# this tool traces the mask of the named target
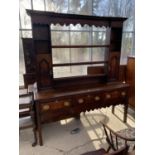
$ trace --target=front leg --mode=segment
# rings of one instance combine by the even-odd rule
[[[41,123],[40,115],[39,110],[39,103],[37,103],[35,104],[36,110],[36,117],[37,127],[39,142],[40,146],[44,145],[43,144],[42,134]]]

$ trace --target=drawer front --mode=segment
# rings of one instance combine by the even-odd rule
[[[72,103],[72,99],[60,99],[62,100],[58,100],[45,103],[41,103],[40,106],[40,116],[41,122],[47,122],[56,121],[62,119],[67,118],[72,115],[72,109],[71,111]]]
[[[120,89],[122,90],[118,90],[107,92],[106,92],[103,94],[104,98],[104,102],[107,106],[108,103],[108,105],[111,104],[121,104],[122,101],[123,103],[127,96],[127,90],[123,89],[124,90]]]
[[[90,101],[91,96],[88,94],[84,94],[80,95],[76,95],[74,98],[74,111],[77,113],[79,113],[83,111],[87,111],[86,110],[88,106],[87,106]]]
[[[96,94],[92,94],[91,97],[91,102],[94,103],[102,103],[102,98],[103,98],[101,93],[94,93]]]
[[[74,98],[74,103],[75,107],[79,113],[83,111],[90,110],[92,110],[99,107],[99,104],[103,103],[102,102],[102,94],[100,93],[89,93],[91,94],[79,95]]]
[[[91,98],[88,108],[88,110],[94,110],[94,109],[102,107],[103,106],[102,102],[103,104],[103,98],[101,93],[93,93],[92,95],[91,93]]]
[[[86,94],[84,95],[79,95],[75,97],[75,101],[76,103],[82,105],[80,104],[85,104],[90,102],[91,96],[90,94]]]
[[[42,113],[50,111],[58,111],[62,109],[66,109],[71,107],[72,105],[72,100],[70,99],[65,99],[63,100],[58,100],[46,103],[41,104],[40,108],[40,112]]]

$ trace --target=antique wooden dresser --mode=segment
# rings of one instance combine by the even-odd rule
[[[25,50],[26,72],[25,78],[30,76],[37,82],[33,85],[29,85],[29,91],[34,91],[35,101],[35,105],[37,124],[37,130],[39,134],[39,141],[40,145],[43,145],[42,130],[42,124],[72,117],[79,118],[81,112],[92,110],[99,108],[113,106],[120,104],[124,104],[124,122],[126,122],[128,105],[128,92],[129,84],[125,83],[119,82],[118,78],[120,58],[122,34],[123,23],[127,18],[115,17],[101,17],[58,13],[38,11],[27,10],[27,13],[30,15],[32,23],[32,30],[33,38],[26,41],[24,38],[24,42],[31,46],[31,51],[27,46]],[[72,25],[72,26],[81,25],[81,27],[92,27],[90,30],[94,29],[94,31],[88,31],[92,38],[96,35],[98,39],[95,43],[89,44],[78,44],[78,42],[82,42],[83,38],[74,41],[74,44],[65,45],[61,42],[63,38],[63,30],[59,35],[58,42],[51,39],[57,35],[51,34],[51,24],[55,25],[59,24],[59,27]],[[60,62],[67,48],[73,61],[66,61],[69,59],[65,59],[65,62]],[[87,48],[92,57],[89,60],[84,58],[87,52]],[[104,28],[104,37],[97,29],[96,31],[96,27]],[[70,34],[70,42],[72,43],[73,38]],[[77,29],[72,35],[80,32]],[[70,33],[70,29],[66,29],[65,32]],[[79,57],[79,53],[83,54],[84,57]],[[71,72],[76,73],[71,77]],[[82,36],[85,32],[83,31],[80,35]],[[93,41],[89,38],[89,36],[87,40]],[[96,58],[98,54],[102,55]],[[67,36],[63,41],[67,40]],[[68,74],[65,74],[65,70]]]

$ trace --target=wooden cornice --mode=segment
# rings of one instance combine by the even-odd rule
[[[122,25],[123,21],[124,21],[128,18],[122,17],[105,17],[99,16],[81,15],[71,14],[59,13],[43,11],[41,11],[27,10],[28,15],[30,15],[32,19],[33,24],[49,24],[47,25],[54,24],[67,25],[72,24],[74,25],[79,24],[83,26],[86,25],[100,27],[105,26],[105,27],[113,25]]]

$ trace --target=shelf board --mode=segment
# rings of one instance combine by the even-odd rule
[[[63,63],[59,64],[61,63],[57,64],[54,64],[52,65],[53,67],[66,66],[81,65],[85,65],[94,64],[105,64],[109,62],[107,61],[92,61],[94,62],[91,61],[89,62],[83,62],[69,63]]]
[[[109,48],[111,46],[109,45],[54,45],[50,47],[55,48],[92,48],[105,47]]]

